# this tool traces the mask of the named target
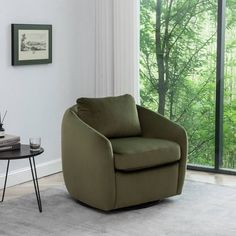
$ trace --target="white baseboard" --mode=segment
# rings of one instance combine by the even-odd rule
[[[24,168],[12,171],[9,171],[8,176],[7,183],[7,187],[13,186],[19,184],[32,180],[32,176],[30,167],[26,167],[28,168]],[[61,159],[58,159],[44,163],[36,165],[38,178],[39,178],[56,173],[57,173],[63,170],[62,169]],[[0,175],[0,189],[4,188],[3,187],[4,182],[5,178],[5,174],[1,174],[3,175]]]

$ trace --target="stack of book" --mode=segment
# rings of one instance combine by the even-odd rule
[[[20,137],[18,136],[6,134],[4,137],[5,138],[0,138],[0,152],[4,151],[8,151],[20,149]]]

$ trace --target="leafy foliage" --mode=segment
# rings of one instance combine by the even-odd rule
[[[142,105],[160,113],[173,120],[183,125],[187,130],[189,138],[189,163],[214,166],[215,140],[215,112],[216,68],[217,6],[217,0],[141,0],[141,14],[140,18],[141,22],[140,37],[141,56],[140,63],[140,87],[141,101]],[[236,19],[235,15],[236,9],[236,4],[233,0],[227,2],[227,20],[226,35],[228,35],[226,49],[225,95],[224,118],[224,157],[223,166],[227,168],[236,168],[236,92],[235,94],[236,83],[234,75],[236,71],[236,39]]]

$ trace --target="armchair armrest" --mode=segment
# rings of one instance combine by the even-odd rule
[[[142,135],[145,137],[165,139],[172,141],[173,141],[179,144],[181,149],[181,157],[179,165],[179,173],[178,186],[177,193],[180,194],[182,190],[182,186],[184,181],[185,175],[186,164],[187,160],[188,146],[187,134],[184,128],[161,115],[140,106],[137,106],[138,113],[142,131]]]
[[[75,112],[76,105],[65,112],[62,123],[62,157],[63,173],[66,186],[71,195],[76,198],[81,200],[83,202],[95,207],[106,210],[114,208],[115,202],[115,176],[112,147],[110,141],[104,136],[95,130],[80,119]]]

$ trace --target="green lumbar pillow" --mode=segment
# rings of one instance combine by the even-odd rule
[[[141,129],[135,102],[134,98],[128,94],[123,95],[115,97],[95,98],[81,98],[77,99],[78,109],[78,116],[85,122],[92,127],[105,136],[109,138],[116,137],[121,137],[134,136],[141,135]]]

